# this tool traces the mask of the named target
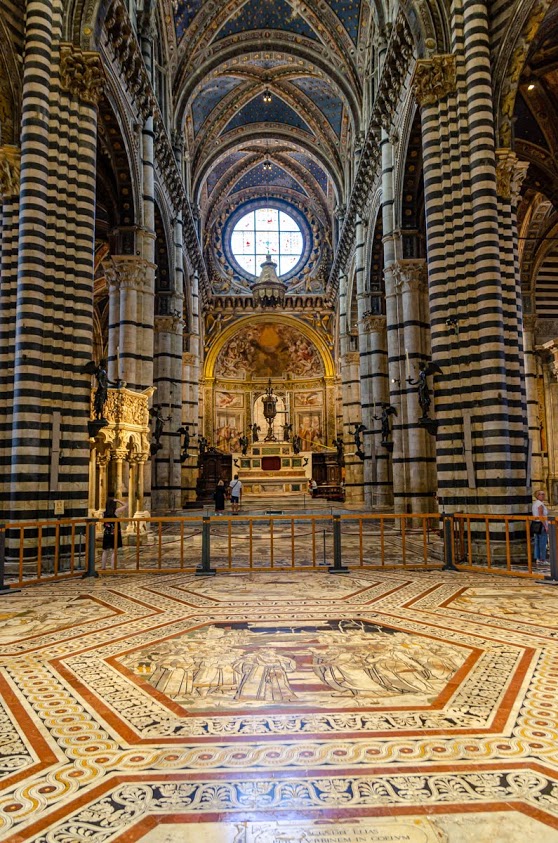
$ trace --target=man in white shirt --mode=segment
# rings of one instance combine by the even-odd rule
[[[229,485],[231,505],[231,514],[238,514],[239,512],[240,503],[242,492],[242,483],[238,478],[238,474],[235,474],[233,479]]]

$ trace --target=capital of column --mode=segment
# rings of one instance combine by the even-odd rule
[[[539,348],[549,353],[550,359],[549,367],[552,375],[558,380],[558,339],[553,339],[547,342],[546,342]]]
[[[364,333],[372,333],[385,332],[387,325],[387,320],[385,315],[375,315],[370,312],[366,312],[361,323]]]
[[[187,365],[192,366],[197,365],[199,361],[197,356],[190,352],[183,352],[182,357],[182,361],[183,365]]]
[[[509,200],[515,206],[518,201],[522,184],[529,167],[529,162],[519,160],[514,152],[508,148],[496,149],[497,164],[496,171],[496,187],[497,193],[501,198]]]
[[[340,362],[341,366],[347,366],[355,364],[359,364],[360,360],[360,355],[358,351],[352,351],[346,353],[340,357]]]
[[[19,147],[12,145],[5,145],[0,147],[0,194],[3,199],[19,195],[20,187],[20,151]]]
[[[113,256],[112,261],[114,268],[112,279],[108,282],[116,284],[122,288],[134,289],[138,291],[152,291],[156,265],[142,258],[133,256]]]
[[[533,332],[536,330],[537,324],[537,316],[534,314],[527,314],[523,313],[523,325],[524,331]]]
[[[419,106],[429,105],[440,101],[450,93],[456,91],[456,59],[454,54],[437,54],[428,59],[418,59],[416,65],[411,84],[413,94]]]
[[[184,326],[184,323],[181,317],[182,316],[166,315],[154,317],[154,325],[156,333],[168,333],[182,335]]]
[[[60,82],[63,89],[84,102],[97,106],[105,85],[105,77],[99,53],[92,51],[85,52],[71,44],[63,44],[60,49]]]
[[[398,291],[405,292],[415,292],[426,288],[427,284],[427,275],[426,260],[422,259],[402,259],[395,262],[385,269],[385,273],[390,273],[394,284]]]

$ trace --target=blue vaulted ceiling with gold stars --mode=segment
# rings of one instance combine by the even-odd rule
[[[304,290],[317,293],[327,273],[335,235],[336,214],[346,201],[347,165],[363,129],[359,123],[366,81],[363,70],[369,58],[373,17],[369,0],[173,0],[177,54],[174,87],[193,200],[199,208],[201,235],[214,289],[242,294],[248,290],[246,278],[239,278],[226,259],[227,219],[242,209],[265,205],[289,210],[298,219],[304,217],[312,242],[305,244],[309,264],[304,268]]]

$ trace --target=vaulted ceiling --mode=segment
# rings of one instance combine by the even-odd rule
[[[174,0],[177,59],[174,94],[190,163],[193,200],[200,205],[203,224],[209,227],[224,210],[256,195],[270,195],[290,201],[295,197],[325,226],[331,225],[333,208],[344,201],[344,172],[346,151],[360,131],[363,74],[369,47],[371,19],[370,0],[204,0]]]

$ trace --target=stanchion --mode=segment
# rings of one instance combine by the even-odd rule
[[[87,546],[87,566],[86,570],[82,575],[82,579],[89,578],[98,578],[99,574],[95,569],[95,549],[96,529],[97,519],[87,519],[86,522]]]
[[[458,571],[459,570],[454,563],[454,548],[453,537],[454,521],[453,516],[444,514],[443,519],[443,536],[444,558],[444,563],[442,570]]]
[[[0,523],[0,595],[4,594],[17,593],[21,589],[13,589],[5,585],[5,554],[6,546],[5,523]]]
[[[196,568],[196,576],[215,576],[217,572],[210,567],[210,517],[206,516],[203,516],[202,527],[202,544],[201,565]]]
[[[558,585],[558,559],[557,546],[556,521],[554,516],[549,516],[547,521],[548,531],[549,553],[550,571],[550,575],[545,577],[541,584],[550,585]]]
[[[339,514],[332,516],[333,526],[333,550],[334,564],[328,568],[330,574],[342,574],[349,573],[349,568],[342,565],[341,534],[341,523]]]

